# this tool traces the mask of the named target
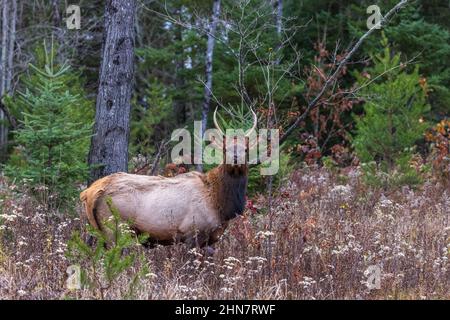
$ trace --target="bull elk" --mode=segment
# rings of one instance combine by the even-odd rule
[[[90,224],[95,228],[102,230],[102,222],[111,215],[106,199],[110,198],[124,220],[131,221],[133,228],[139,233],[148,233],[151,242],[165,245],[177,242],[186,242],[190,247],[198,246],[203,247],[211,245],[217,241],[226,229],[230,220],[242,214],[245,208],[245,198],[248,176],[248,163],[236,164],[236,153],[234,153],[235,161],[231,164],[223,163],[205,174],[197,172],[186,173],[170,178],[158,176],[146,176],[123,173],[116,173],[100,179],[95,182],[87,189],[81,193],[80,198],[84,207],[84,212]],[[246,138],[255,130],[257,123],[257,117],[252,109],[253,121],[252,128],[245,133]],[[216,128],[224,138],[225,135],[216,121],[217,108],[214,113],[214,123]],[[224,160],[227,152],[235,152],[234,148],[226,147],[224,142]]]

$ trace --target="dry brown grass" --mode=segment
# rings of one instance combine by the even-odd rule
[[[450,190],[438,182],[430,180],[416,190],[405,187],[401,190],[385,192],[368,188],[362,184],[356,170],[349,170],[344,180],[322,169],[309,169],[296,172],[275,199],[272,213],[268,215],[264,198],[254,201],[258,212],[249,209],[243,217],[236,220],[216,246],[217,250],[213,257],[205,257],[200,250],[190,250],[183,245],[151,249],[137,248],[145,254],[151,271],[141,282],[134,298],[145,299],[450,299],[450,272],[448,259],[450,255]],[[79,220],[66,214],[50,214],[25,194],[14,193],[11,187],[0,181],[1,234],[0,251],[0,299],[34,299],[97,298],[97,292],[87,289],[71,292],[65,288],[67,262],[64,254],[66,243],[74,229],[84,229]],[[105,294],[108,299],[122,298],[129,278],[141,267],[137,262],[134,267],[121,277]],[[371,264],[382,267],[381,289],[369,290],[365,284],[367,278],[364,272]]]

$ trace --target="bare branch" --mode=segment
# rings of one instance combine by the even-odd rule
[[[150,175],[153,176],[156,174],[159,166],[159,163],[163,153],[167,150],[167,147],[170,142],[170,140],[166,140],[168,141],[162,141],[159,146],[158,149],[157,153],[151,166],[151,170]]]
[[[334,72],[327,80],[321,90],[317,95],[308,105],[304,113],[299,116],[288,128],[284,133],[280,139],[280,144],[284,142],[289,136],[300,124],[307,116],[311,110],[315,107],[326,91],[335,81],[344,66],[347,65],[352,56],[355,54],[365,40],[367,38],[374,32],[379,25],[377,24],[367,31],[355,44],[348,52],[342,61],[338,65],[338,66]],[[402,0],[396,5],[381,19],[380,24],[382,26],[386,25],[390,20],[395,13],[396,13],[407,4],[408,0]]]

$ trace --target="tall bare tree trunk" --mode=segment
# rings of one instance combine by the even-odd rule
[[[59,10],[59,0],[52,0],[53,18],[53,22],[55,27],[59,27],[61,22],[61,18]]]
[[[176,95],[174,99],[174,113],[175,111],[177,125],[184,124],[186,121],[186,103],[184,95],[182,94],[185,85],[185,81],[183,73],[184,67],[184,57],[183,46],[181,45],[183,39],[182,34],[182,30],[181,26],[176,25],[174,26],[175,40],[181,44],[177,48],[176,54],[175,73],[175,81]],[[180,15],[182,14],[179,12],[177,13]]]
[[[221,0],[214,0],[213,4],[213,8],[212,15],[210,23],[207,44],[207,48],[205,60],[206,67],[205,74],[205,81],[204,98],[202,112],[202,137],[206,129],[211,100],[212,94],[212,88],[213,66],[213,58],[215,42],[215,37],[219,18],[220,12]],[[197,170],[202,171],[204,167],[201,165],[197,165]]]
[[[61,26],[62,18],[61,19],[60,8],[60,0],[52,0],[52,11],[53,29],[53,33],[58,41],[59,46],[64,46],[64,32],[65,28]],[[62,50],[59,47],[58,50]]]
[[[8,65],[6,74],[6,78],[5,85],[6,93],[11,93],[11,87],[13,78],[14,62],[14,49],[16,34],[15,36],[16,30],[17,7],[17,0],[11,0],[12,7],[10,10],[9,38],[8,55]]]
[[[7,70],[7,43],[9,30],[8,25],[8,17],[9,5],[8,0],[2,0],[2,41],[0,61],[0,99],[2,99],[5,92],[5,82]],[[7,140],[6,138],[7,134],[6,126],[4,122],[6,118],[4,112],[0,109],[0,150],[2,155],[5,154],[5,151]]]
[[[129,123],[130,117],[131,100],[134,78],[134,32],[136,4],[136,0],[108,0],[105,4],[105,15],[103,49],[99,83],[99,90],[97,98],[95,123],[89,156],[89,164],[91,168],[90,182],[107,175],[117,172],[126,172],[128,168]]]
[[[283,12],[283,0],[275,0],[276,18],[276,26],[278,35],[281,36],[282,30],[283,24],[282,26]]]
[[[2,22],[1,27],[2,33],[0,63],[0,101],[6,94],[10,94],[12,90],[12,85],[14,66],[15,31],[16,30],[17,10],[17,0],[3,0],[1,3],[1,10]],[[4,113],[3,106],[0,109],[0,160],[6,153],[8,133],[8,127],[6,122],[10,118]]]

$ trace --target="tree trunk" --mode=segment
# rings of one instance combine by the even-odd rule
[[[14,64],[13,66],[14,60],[14,49],[16,33],[16,28],[17,6],[17,0],[11,0],[11,5],[12,7],[10,13],[9,37],[8,54],[8,65],[6,75],[5,87],[6,93],[11,93],[11,88],[13,76]]]
[[[56,28],[59,28],[61,23],[61,18],[59,10],[59,0],[52,0],[53,14],[53,23]]]
[[[204,99],[202,111],[202,137],[206,129],[212,93],[213,62],[213,58],[215,42],[215,36],[220,13],[221,0],[214,0],[213,4],[213,8],[212,17],[210,23],[207,44],[207,48],[205,60],[206,67],[205,74],[205,80]],[[204,167],[200,164],[196,166],[198,171],[202,171]]]
[[[16,30],[17,6],[17,0],[2,0],[1,5],[2,13],[1,11],[2,21],[1,27],[2,33],[0,63],[0,100],[7,94],[10,94],[12,90],[12,83],[14,67],[15,30]],[[8,115],[0,107],[0,155],[5,156],[8,139],[8,127],[6,123],[9,119]]]
[[[89,163],[91,167],[90,182],[116,172],[126,172],[128,167],[129,122],[130,116],[131,100],[134,78],[134,29],[136,5],[135,0],[107,0],[105,6],[104,35],[101,66],[100,71],[99,90],[97,98],[95,122],[89,155]]]
[[[275,4],[274,4],[276,12],[276,24],[277,32],[278,36],[281,36],[282,31],[283,27],[282,22],[283,24],[282,18],[283,20],[283,0],[275,0]]]
[[[175,85],[176,95],[174,101],[174,111],[176,119],[177,125],[185,124],[186,120],[186,100],[183,94],[185,83],[183,72],[184,68],[184,55],[182,43],[183,39],[181,26],[174,26],[175,30],[175,41],[179,42],[179,46],[176,52],[175,75]],[[177,13],[181,16],[180,12]]]
[[[8,55],[7,53],[8,49],[9,23],[9,0],[3,0],[2,3],[2,43],[1,47],[0,66],[0,97],[5,93],[5,84],[7,69],[7,59]]]
[[[54,30],[53,28],[53,33],[58,41],[58,45],[61,46],[65,46],[64,31],[67,28],[61,26],[62,18],[61,20],[60,7],[60,0],[52,0],[52,16],[53,24]]]

